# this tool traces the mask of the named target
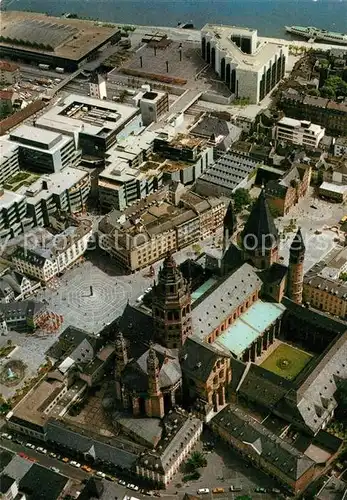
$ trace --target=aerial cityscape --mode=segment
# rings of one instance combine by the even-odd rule
[[[262,36],[254,21],[250,27],[210,22],[198,27],[190,19],[172,28],[164,13],[159,27],[92,19],[73,12],[54,14],[19,10],[8,1],[0,12],[0,496],[8,500],[142,500],[151,496],[172,500],[225,499],[236,500],[347,500],[347,35],[331,25],[315,27],[315,22],[282,25],[283,38]]]

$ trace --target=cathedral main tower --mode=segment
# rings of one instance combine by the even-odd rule
[[[152,306],[155,338],[158,342],[168,348],[172,349],[181,348],[188,336],[192,334],[191,309],[191,296],[188,282],[186,281],[173,258],[171,253],[168,253],[158,274],[158,282],[153,288],[153,301]]]

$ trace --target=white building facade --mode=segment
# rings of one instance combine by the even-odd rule
[[[276,138],[281,141],[289,142],[297,145],[301,145],[310,148],[317,148],[325,133],[325,128],[307,121],[302,121],[286,117],[284,117],[277,123],[276,130]]]
[[[206,24],[201,31],[201,51],[203,59],[208,63],[226,84],[235,98],[247,98],[251,104],[258,104],[279,82],[285,75],[286,62],[288,57],[288,47],[274,43],[259,41],[256,30],[229,26]]]

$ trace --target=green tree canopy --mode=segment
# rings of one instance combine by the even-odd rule
[[[232,196],[234,203],[234,208],[236,213],[237,213],[241,212],[243,208],[244,208],[252,202],[249,192],[245,189],[243,188],[239,188],[234,192]]]

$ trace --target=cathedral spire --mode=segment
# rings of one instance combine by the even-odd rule
[[[235,231],[237,222],[236,217],[234,213],[232,201],[230,201],[224,218],[223,225],[223,252],[224,252],[228,249],[230,239],[233,235]]]
[[[271,267],[272,264],[277,261],[278,255],[278,247],[279,237],[277,229],[275,225],[274,220],[267,202],[264,189],[262,189],[260,194],[255,203],[242,233],[242,245],[245,252],[246,256],[250,258],[255,266],[261,269]]]

